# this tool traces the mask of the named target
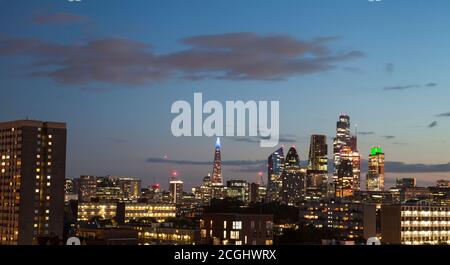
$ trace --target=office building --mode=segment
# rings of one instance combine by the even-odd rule
[[[235,199],[245,203],[248,203],[250,199],[250,186],[248,182],[244,180],[228,180],[227,183],[226,189],[227,197]]]
[[[359,152],[353,151],[350,147],[344,146],[341,150],[339,154],[339,163],[338,163],[335,181],[335,197],[341,197],[339,198],[349,197],[353,196],[355,192],[359,192],[360,164],[360,156]]]
[[[270,155],[268,158],[268,174],[267,195],[268,201],[281,201],[282,197],[282,180],[281,176],[284,169],[285,164],[284,157],[283,146]]]
[[[328,172],[328,162],[327,151],[328,147],[327,143],[327,139],[325,135],[311,135],[309,157],[307,170],[306,189],[306,197],[309,199],[319,199],[327,197]]]
[[[366,180],[367,186],[367,191],[384,191],[385,165],[385,155],[382,151],[381,147],[377,146],[371,147],[371,152],[369,156],[368,165],[367,182]]]
[[[333,140],[333,148],[334,170],[334,175],[333,173],[334,178],[337,178],[337,174],[338,166],[340,162],[340,153],[342,148],[345,147],[350,147],[351,142],[350,127],[350,118],[349,116],[345,114],[340,114],[339,119],[336,124],[336,136]]]
[[[306,181],[305,183],[306,176],[306,172],[300,168],[300,160],[297,152],[295,148],[291,147],[288,152],[285,161],[285,166],[281,176],[282,182],[282,200],[284,204],[291,205],[296,205],[299,201],[303,199],[306,193]]]
[[[73,180],[74,179],[66,179],[65,182],[65,192],[64,201],[67,202],[71,201],[72,200],[78,200],[78,182]]]
[[[78,197],[80,202],[90,202],[92,199],[97,197],[97,176],[83,175],[77,180],[79,189],[78,192]]]
[[[350,133],[350,120],[349,115],[341,114],[336,125],[336,136],[333,142],[334,163],[333,176],[333,183],[336,197],[343,197],[352,196],[354,192],[360,191],[360,155],[357,146],[357,135],[352,136]],[[344,165],[340,166],[342,162]],[[352,172],[350,177],[350,171]]]
[[[78,221],[88,221],[95,217],[99,217],[106,220],[114,220],[118,223],[127,223],[134,220],[135,221],[143,220],[151,218],[158,222],[164,222],[167,218],[176,217],[176,207],[174,204],[162,203],[145,203],[123,202],[85,202],[78,204],[78,208],[77,217]]]
[[[409,202],[398,205],[383,205],[381,212],[381,230],[382,236],[381,241],[385,244],[395,244],[418,245],[429,244],[433,245],[438,244],[450,244],[450,206],[436,205],[432,203],[421,201],[416,202]]]
[[[416,186],[416,179],[414,178],[397,178],[396,181],[395,187],[398,188],[415,188]]]
[[[250,186],[250,203],[261,203],[265,202],[265,200],[267,193],[267,188],[263,184],[255,183],[251,183]]]
[[[212,198],[212,194],[211,179],[210,175],[203,177],[203,184],[200,186],[192,189],[196,199],[204,205],[209,205],[210,202]]]

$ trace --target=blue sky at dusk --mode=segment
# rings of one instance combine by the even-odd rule
[[[67,176],[75,177],[81,174],[106,175],[124,175],[141,177],[146,185],[156,181],[165,185],[171,169],[177,169],[188,187],[198,184],[203,176],[212,171],[212,164],[204,163],[212,160],[215,139],[204,137],[173,137],[170,130],[172,103],[177,100],[193,101],[193,92],[202,92],[205,100],[280,100],[280,132],[286,146],[296,145],[302,161],[307,159],[310,135],[316,133],[328,135],[330,153],[337,119],[340,113],[350,114],[353,131],[358,124],[358,148],[366,160],[372,145],[381,145],[386,154],[388,183],[397,177],[414,176],[423,186],[433,183],[437,178],[450,178],[450,33],[450,0],[384,0],[377,2],[362,0],[259,1],[253,0],[203,1],[89,0],[73,3],[63,0],[0,0],[0,121],[26,118],[68,122]],[[262,148],[251,139],[238,141],[232,137],[222,139],[222,159],[229,162],[224,165],[224,179],[239,178],[258,181],[257,172],[265,167],[263,160],[276,148]]]

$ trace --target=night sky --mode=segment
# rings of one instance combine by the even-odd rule
[[[29,119],[64,121],[68,126],[67,176],[72,178],[81,174],[131,176],[141,177],[145,185],[156,181],[167,187],[167,179],[173,169],[178,170],[187,187],[200,183],[202,177],[211,171],[215,139],[206,137],[173,137],[169,126],[175,115],[170,113],[171,104],[177,100],[193,101],[193,92],[202,92],[205,100],[280,100],[281,143],[288,147],[295,144],[302,160],[307,160],[310,134],[316,133],[328,135],[330,153],[337,119],[340,113],[350,114],[353,133],[358,126],[359,151],[366,160],[372,145],[381,145],[386,154],[388,185],[397,177],[417,177],[420,185],[429,185],[439,178],[450,179],[450,74],[450,0],[386,0],[371,2],[365,0],[277,1],[245,0],[207,1],[89,0],[73,3],[63,0],[0,0],[0,120]],[[223,179],[244,178],[250,181],[258,181],[257,172],[265,169],[265,161],[274,148],[260,148],[258,139],[227,137],[222,139]]]

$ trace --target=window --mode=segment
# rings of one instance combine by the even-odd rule
[[[239,239],[239,231],[230,231],[230,239]]]
[[[200,232],[201,238],[206,238],[207,234],[206,229],[202,229]]]
[[[225,229],[223,232],[223,238],[226,239],[227,237],[227,232]]]
[[[224,221],[224,223],[223,228],[226,229],[227,227],[227,221]]]
[[[233,221],[232,226],[232,228],[238,230],[242,229],[242,221]]]

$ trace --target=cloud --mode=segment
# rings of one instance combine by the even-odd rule
[[[385,167],[386,172],[399,173],[416,173],[437,172],[450,172],[450,163],[442,164],[419,164],[421,163],[413,164],[409,164],[401,162],[386,162],[386,169]]]
[[[382,88],[386,91],[393,90],[404,90],[412,88],[417,88],[421,86],[417,85],[404,85],[402,86],[390,86]]]
[[[172,78],[180,77],[191,80],[210,79],[243,80],[281,80],[296,76],[322,72],[334,69],[342,62],[363,57],[363,52],[356,50],[337,53],[332,51],[331,42],[338,39],[334,37],[322,37],[310,40],[301,40],[285,35],[264,35],[248,32],[211,35],[201,35],[182,39],[181,43],[188,47],[179,51],[163,54],[157,54],[152,51],[153,46],[143,42],[122,38],[107,38],[87,41],[82,43],[64,44],[49,42],[34,38],[6,38],[0,39],[0,55],[7,56],[19,56],[33,59],[31,76],[38,77],[46,77],[64,85],[83,85],[95,83],[100,83],[110,85],[126,85],[130,86],[156,83]]]
[[[437,121],[434,121],[428,125],[428,128],[432,128],[437,126],[438,125]]]
[[[391,73],[393,73],[394,69],[394,64],[392,63],[387,63],[385,66],[385,68],[386,72]]]
[[[436,117],[450,117],[450,112],[446,112],[446,113],[437,114]]]
[[[371,131],[366,131],[368,132],[362,131],[361,131],[357,133],[359,134],[357,135],[375,135],[375,132]]]
[[[409,163],[395,161],[385,161],[385,173],[422,173],[445,172],[450,172],[450,163],[436,164]],[[261,161],[265,162],[258,165],[251,165],[233,168],[232,171],[243,172],[254,172],[263,171],[267,170],[267,161]],[[366,159],[362,160],[361,168],[363,171],[367,169],[368,163]],[[302,165],[306,165],[306,161],[301,161]],[[402,145],[407,145],[404,143],[399,143]],[[332,167],[330,165],[329,168],[331,171]],[[332,165],[332,161],[328,164]]]
[[[84,22],[88,21],[88,17],[73,14],[64,12],[57,12],[55,13],[54,13],[42,15],[37,16],[32,19],[33,22],[37,24],[68,24]]]
[[[388,91],[393,91],[398,90],[396,91],[406,90],[414,88],[418,88],[425,87],[425,88],[434,87],[438,85],[435,83],[428,83],[424,85],[425,86],[415,84],[411,85],[407,85],[391,86],[384,87],[383,90]]]
[[[386,161],[385,168],[387,173],[410,173],[443,172],[450,172],[450,163],[436,164],[408,163],[393,161]],[[223,161],[223,165],[229,167],[231,171],[242,172],[252,172],[265,171],[267,168],[267,160],[230,160],[228,161]],[[153,163],[173,164],[182,165],[201,165],[212,166],[213,162],[211,161],[203,161],[181,160],[174,160],[159,158],[148,158],[146,162]],[[368,163],[367,159],[362,159],[361,169],[367,169]],[[332,165],[333,161],[329,158],[329,165]],[[306,161],[301,161],[301,165],[306,165]]]
[[[387,140],[392,139],[393,139],[397,136],[388,135],[384,136],[381,136]]]

